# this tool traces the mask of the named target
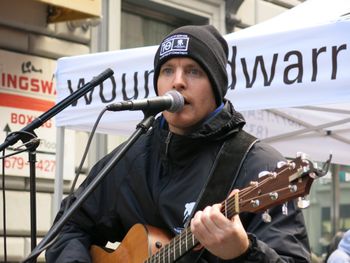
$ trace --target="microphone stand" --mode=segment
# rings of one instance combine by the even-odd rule
[[[85,189],[82,193],[71,205],[68,209],[59,219],[52,227],[46,235],[41,241],[38,245],[31,253],[23,262],[34,262],[35,258],[42,252],[41,250],[58,235],[60,231],[76,210],[80,208],[82,204],[100,183],[105,176],[109,173],[114,166],[125,154],[129,149],[137,140],[142,134],[146,133],[148,129],[152,126],[155,119],[155,114],[158,112],[144,112],[144,118],[136,127],[136,129],[132,135],[128,139],[121,148],[110,160],[96,176]]]
[[[96,86],[100,84],[115,73],[112,70],[108,68],[89,82],[58,103],[50,109],[35,119],[29,124],[19,131],[11,134],[10,136],[6,137],[5,141],[0,145],[0,152],[4,150],[8,147],[16,143],[20,140],[25,144],[29,142],[31,137],[37,138],[34,130],[39,127],[54,116],[77,100],[89,91]],[[36,158],[36,149],[41,142],[37,141],[33,143],[29,143],[27,147],[29,156],[30,174],[30,191],[31,235],[31,247],[33,250],[36,246],[36,186],[35,182],[36,172],[35,168]]]
[[[31,221],[30,219],[31,225],[31,249],[34,249],[36,245],[36,236],[37,232],[36,215],[36,166],[35,168],[36,162],[36,150],[40,143],[39,140],[38,142],[33,144],[33,145],[28,147],[28,158],[30,173],[30,215]]]
[[[31,236],[31,249],[34,249],[36,245],[36,235],[37,231],[36,218],[36,185],[35,181],[36,175],[36,148],[40,145],[40,141],[37,137],[35,133],[22,132],[22,137],[21,137],[27,152],[28,152],[28,159],[30,174],[29,178],[30,192],[30,220],[31,232],[30,230]],[[17,154],[22,152],[20,150]]]

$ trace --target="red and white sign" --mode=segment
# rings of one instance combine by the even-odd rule
[[[0,142],[2,143],[8,134],[20,130],[30,123],[44,112],[54,106],[56,93],[53,78],[56,66],[56,61],[48,59],[31,56],[0,50],[0,112],[1,116],[0,121]],[[46,122],[39,128],[34,131],[40,140],[40,144],[37,149],[36,176],[44,178],[54,178],[55,172],[56,132],[55,124],[53,119]],[[28,152],[23,153],[11,156],[5,159],[5,171],[7,175],[22,176],[29,176]],[[5,153],[10,154],[14,152],[14,148],[20,146],[23,142],[19,142],[8,148]]]

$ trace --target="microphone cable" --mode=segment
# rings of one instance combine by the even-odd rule
[[[89,150],[92,140],[98,125],[103,115],[107,110],[107,108],[104,108],[99,114],[90,133],[87,144],[86,145],[81,161],[76,172],[75,177],[72,184],[69,195],[72,195],[75,189],[76,184],[81,172],[83,166]]]

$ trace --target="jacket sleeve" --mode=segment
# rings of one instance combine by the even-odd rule
[[[310,262],[310,251],[307,233],[302,212],[297,206],[295,200],[287,203],[287,214],[282,214],[282,205],[275,206],[268,211],[272,221],[266,224],[262,219],[262,213],[252,214],[254,213],[244,213],[240,214],[241,219],[250,239],[250,247],[245,254],[230,262],[306,262]],[[246,160],[239,176],[243,185],[247,185],[251,181],[257,179],[257,175],[262,171],[274,171],[278,161],[284,160],[283,158],[277,151],[265,144],[261,143],[257,143],[252,149]]]
[[[91,262],[91,260],[89,252],[89,248],[91,243],[90,236],[72,224],[70,223],[66,225],[56,241],[46,252],[45,256],[48,263],[53,262],[61,263],[66,262],[73,262],[86,263]]]
[[[84,202],[80,208],[76,211],[62,229],[53,245],[47,249],[45,256],[48,263],[61,263],[78,262],[85,263],[92,262],[89,251],[91,244],[96,244],[102,246],[106,244],[108,240],[116,241],[116,231],[119,227],[117,218],[110,215],[108,206],[102,204],[109,204],[116,207],[117,200],[116,193],[109,195],[108,191],[118,190],[108,186],[116,184],[117,176],[114,176],[116,172],[116,168],[113,168],[111,172],[103,179],[101,183]],[[88,185],[109,160],[111,155],[108,155],[95,165],[86,179],[79,187],[72,196],[67,197],[63,201],[59,212],[56,217],[55,222],[60,219],[64,211],[66,202],[72,203],[81,195]],[[106,201],[106,196],[110,197]],[[112,174],[113,176],[108,176]]]

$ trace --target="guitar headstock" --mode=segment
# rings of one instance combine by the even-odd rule
[[[293,199],[307,195],[315,178],[320,176],[319,171],[315,169],[313,163],[302,156],[299,156],[293,160],[279,165],[277,169],[273,172],[263,172],[258,181],[252,183],[247,187],[241,190],[234,198],[236,203],[234,207],[235,213],[246,212],[257,212],[264,211],[273,206],[281,204]]]

